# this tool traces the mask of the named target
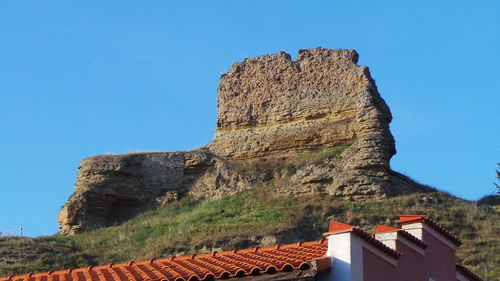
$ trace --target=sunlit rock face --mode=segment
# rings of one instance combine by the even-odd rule
[[[423,190],[423,187],[390,169],[389,162],[395,151],[394,140],[389,129],[391,118],[390,110],[379,94],[367,67],[357,65],[358,55],[355,50],[317,49],[300,50],[295,61],[285,52],[248,59],[234,64],[221,76],[217,96],[217,122],[214,140],[203,149],[189,152],[161,152],[95,156],[82,160],[72,194],[58,215],[59,226],[62,234],[72,234],[109,226],[126,220],[146,210],[174,202],[186,196],[198,199],[212,200],[254,188],[267,188],[275,196],[323,193],[349,200],[371,200],[399,194]]]
[[[218,89],[217,104],[217,121],[215,137],[209,147],[217,155],[233,159],[240,159],[329,148],[347,141],[356,139],[357,157],[364,160],[356,165],[388,167],[390,157],[395,153],[394,140],[389,130],[391,112],[379,94],[367,67],[357,65],[358,55],[354,50],[317,49],[300,50],[296,59],[292,61],[290,55],[282,52],[258,57],[233,64],[227,73],[222,75]]]

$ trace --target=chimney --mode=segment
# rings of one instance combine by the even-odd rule
[[[425,250],[429,245],[413,235],[406,231],[402,229],[385,226],[381,225],[377,225],[376,233],[375,238],[391,249],[403,252],[402,245],[404,245],[420,255],[425,256]]]
[[[403,230],[411,234],[426,243],[431,244],[431,240],[436,239],[440,241],[454,250],[463,243],[459,239],[443,227],[433,221],[429,218],[424,216],[418,215],[400,215],[400,219],[397,226],[401,226]]]
[[[401,229],[386,226],[378,225],[377,224],[376,235],[375,233],[375,238],[390,248],[394,250],[397,250],[396,242],[398,238],[398,231]]]
[[[397,267],[397,262],[401,254],[395,250],[391,249],[376,239],[370,234],[357,227],[335,221],[331,221],[329,225],[329,231],[323,235],[328,238],[328,245],[327,256],[330,257],[333,263],[333,268],[330,280],[341,281],[363,280],[364,269],[363,264],[364,260],[363,255],[364,250],[370,252],[394,267]]]
[[[400,215],[400,218],[398,222],[398,226],[401,226],[402,228],[403,229],[419,239],[423,240],[423,236],[424,222],[425,217],[424,216],[416,215]]]
[[[341,281],[362,280],[362,264],[360,269],[359,267],[362,262],[362,250],[360,245],[355,240],[353,233],[354,227],[350,225],[334,221],[331,221],[329,225],[329,231],[323,234],[328,241],[328,245],[327,256],[332,258],[332,261],[334,266],[329,278],[330,280]]]

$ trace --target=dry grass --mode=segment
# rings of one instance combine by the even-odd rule
[[[92,257],[86,254],[73,244],[75,243],[69,239],[60,238],[53,236],[51,237],[39,237],[34,239],[25,237],[0,237],[0,276],[5,275],[19,273],[25,273],[41,271],[45,271],[51,268],[65,268],[82,267],[97,263]]]
[[[286,171],[288,176],[293,175],[300,168],[310,164],[319,164],[328,159],[341,159],[342,152],[353,144],[354,140],[349,140],[330,148],[292,154],[286,156],[262,157],[257,159],[233,161],[228,163],[232,170],[240,174],[257,173],[281,174],[282,171]]]

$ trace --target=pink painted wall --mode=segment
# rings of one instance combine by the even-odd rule
[[[456,265],[455,250],[451,248],[425,230],[424,231],[422,240],[430,245],[426,250],[425,267],[430,269],[430,273],[432,278],[437,281],[442,280],[456,280]]]
[[[381,281],[394,280],[417,281],[427,281],[431,278],[437,281],[451,281],[456,280],[455,255],[455,250],[451,248],[428,232],[424,230],[423,237],[423,241],[431,245],[425,251],[425,257],[398,240],[395,249],[403,253],[398,262],[397,266],[393,266],[378,256],[385,254],[381,252],[373,253],[363,248],[363,269],[364,281]]]
[[[398,280],[394,274],[395,272],[395,267],[377,256],[377,255],[363,248],[363,281],[379,281]]]

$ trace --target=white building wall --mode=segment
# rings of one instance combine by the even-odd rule
[[[327,256],[332,257],[332,262],[333,264],[331,273],[321,281],[363,281],[363,254],[362,240],[354,235],[350,232],[336,234],[328,236],[328,245]]]

